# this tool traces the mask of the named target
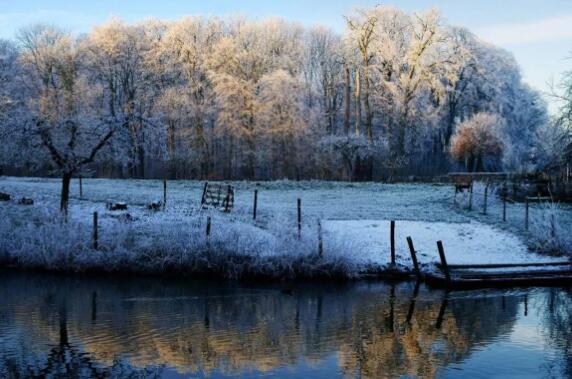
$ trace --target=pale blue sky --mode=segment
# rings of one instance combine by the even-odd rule
[[[572,59],[568,59],[572,54],[572,0],[411,0],[391,1],[369,0],[288,0],[273,1],[253,0],[249,1],[231,0],[163,0],[158,1],[142,0],[94,0],[90,1],[38,0],[0,0],[0,38],[13,38],[17,30],[23,26],[39,22],[56,24],[77,32],[88,31],[92,25],[100,23],[114,15],[130,23],[150,17],[165,19],[174,19],[190,14],[225,16],[239,14],[256,19],[272,16],[278,16],[308,25],[319,24],[329,26],[339,31],[343,30],[343,15],[349,13],[354,6],[372,6],[379,3],[393,5],[410,12],[435,7],[439,8],[450,24],[467,27],[483,38],[507,49],[513,53],[522,66],[524,79],[534,87],[544,91],[548,90],[547,81],[558,80],[561,72],[572,69]]]

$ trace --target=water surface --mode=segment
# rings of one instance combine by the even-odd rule
[[[453,292],[435,291],[413,283],[389,284],[364,282],[339,285],[259,285],[150,278],[124,279],[70,277],[1,271],[0,280],[0,377],[103,377],[228,378],[232,377],[321,378],[467,377],[478,378],[507,378],[572,377],[572,288],[557,288]]]

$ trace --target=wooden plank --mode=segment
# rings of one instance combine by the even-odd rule
[[[528,263],[518,263],[496,264],[448,264],[448,269],[461,269],[484,268],[499,268],[522,267],[536,267],[553,266],[557,266],[572,265],[572,261],[563,261],[559,262],[550,262]],[[440,268],[441,263],[435,263],[436,266]]]

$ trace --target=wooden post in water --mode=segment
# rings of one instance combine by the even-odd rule
[[[83,199],[83,186],[82,175],[80,175],[79,178],[79,191],[80,199],[84,200]]]
[[[409,248],[414,267],[415,273],[419,281],[421,278],[421,274],[415,250],[412,239],[411,237],[407,237],[407,241]]]
[[[395,222],[393,219],[390,223],[390,246],[391,260],[391,264],[395,266],[396,261],[395,252]]]
[[[323,257],[323,246],[322,229],[321,222],[322,221],[318,220],[318,254],[320,258]]]
[[[297,220],[298,234],[298,238],[302,237],[301,236],[302,217],[301,212],[301,200],[299,197],[297,200]]]
[[[445,276],[447,282],[450,282],[450,276],[447,262],[443,246],[442,241],[437,241],[437,245],[440,258],[441,262],[441,266]]]
[[[488,193],[488,182],[485,188],[484,196],[483,213],[485,215],[487,215],[487,211]]]
[[[256,220],[257,212],[257,207],[258,191],[259,190],[255,189],[254,193],[254,197],[253,214],[253,220]]]
[[[93,232],[92,237],[93,243],[93,247],[96,251],[98,248],[98,212],[94,212],[93,215]]]
[[[528,231],[529,227],[529,201],[527,196],[525,199],[525,230]]]

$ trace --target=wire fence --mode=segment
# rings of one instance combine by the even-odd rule
[[[455,206],[471,213],[472,216],[484,221],[506,227],[525,234],[530,245],[535,249],[557,253],[572,253],[572,206],[554,201],[550,196],[526,196],[520,201],[514,200],[506,184],[497,184],[482,182],[475,182],[461,189],[456,187],[453,202]]]

